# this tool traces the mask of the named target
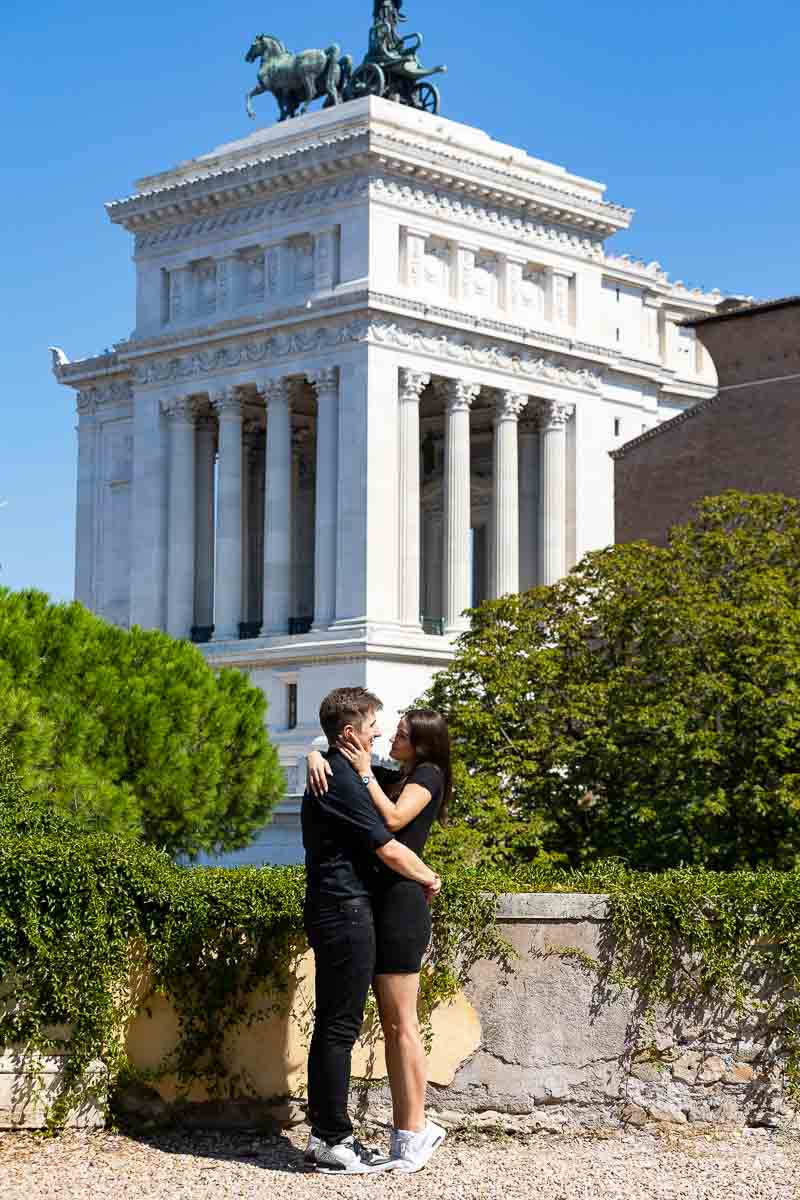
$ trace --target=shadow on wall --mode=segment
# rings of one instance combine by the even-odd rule
[[[309,950],[303,955],[290,979],[282,1013],[274,1011],[274,1003],[268,995],[256,992],[248,999],[247,1018],[226,1037],[224,1052],[229,1073],[227,1082],[239,1093],[262,1100],[305,1095],[307,1054],[313,1025],[314,970],[313,956]],[[482,1037],[478,1014],[466,998],[459,995],[452,1003],[441,1006],[432,1016],[433,1040],[428,1066],[429,1078],[434,1085],[447,1086],[453,1082],[458,1066],[478,1048]],[[155,1071],[174,1050],[178,1041],[178,1017],[168,997],[153,994],[129,1026],[126,1048],[132,1066],[143,1071]],[[386,1079],[384,1043],[368,1015],[353,1057],[353,1077],[371,1080]],[[163,1102],[174,1102],[180,1090],[174,1072],[152,1082]],[[204,1081],[194,1081],[182,1098],[189,1102],[202,1103],[214,1099]]]

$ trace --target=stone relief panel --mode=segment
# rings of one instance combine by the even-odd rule
[[[472,280],[473,293],[475,300],[479,307],[485,310],[497,308],[499,303],[499,263],[496,256],[488,254],[478,253],[475,257],[475,262]]]
[[[241,289],[239,299],[241,303],[246,305],[263,301],[265,294],[265,254],[257,247],[242,253],[240,267]]]
[[[297,293],[306,293],[312,289],[314,274],[314,263],[313,242],[311,236],[306,235],[290,240],[292,268],[291,272],[292,292]]]
[[[204,260],[193,265],[194,302],[193,309],[195,315],[204,316],[210,315],[216,310],[217,294],[217,267],[213,260]]]
[[[429,238],[426,244],[424,256],[422,281],[425,288],[434,292],[443,297],[451,295],[452,285],[452,249],[450,243],[442,239],[436,238]]]
[[[540,267],[531,265],[524,269],[520,289],[520,307],[525,316],[530,319],[543,320],[545,312],[545,294],[546,278],[544,269]]]

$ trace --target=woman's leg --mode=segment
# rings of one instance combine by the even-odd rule
[[[418,1024],[417,1003],[420,976],[416,974],[378,974],[373,977],[373,988],[377,1001],[384,1035],[387,1069],[393,1105],[394,1128],[418,1132],[425,1128],[426,1058]]]

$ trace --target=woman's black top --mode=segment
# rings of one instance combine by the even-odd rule
[[[402,788],[413,782],[431,792],[431,799],[412,821],[403,828],[394,832],[393,836],[399,841],[421,857],[431,829],[440,809],[443,797],[444,779],[442,770],[432,763],[422,762],[416,764],[408,776],[402,778]],[[398,786],[401,778],[398,772],[388,768],[376,766],[373,770],[376,780],[384,791],[389,792]],[[397,873],[379,862],[379,873],[384,883],[397,880]]]

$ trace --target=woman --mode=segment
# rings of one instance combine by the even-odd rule
[[[423,1167],[445,1136],[445,1130],[425,1118],[426,1059],[418,1023],[417,1008],[421,962],[432,935],[430,910],[421,885],[400,876],[378,863],[373,903],[378,958],[373,983],[385,1041],[387,1069],[393,1104],[393,1127],[390,1157],[397,1168],[415,1172]],[[402,716],[390,747],[391,759],[399,764],[399,771],[372,764],[370,753],[344,739],[337,747],[365,782],[374,805],[395,837],[421,856],[435,818],[445,821],[452,790],[449,731],[443,716],[429,709],[414,709]],[[317,793],[327,790],[327,762],[316,749],[308,755],[309,786]]]

